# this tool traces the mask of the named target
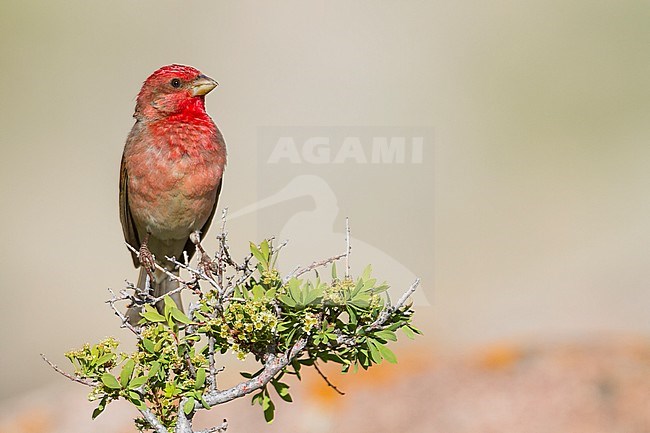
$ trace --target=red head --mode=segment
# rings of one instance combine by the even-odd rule
[[[216,81],[204,75],[198,70],[189,66],[173,64],[162,67],[149,76],[145,81],[138,95],[134,117],[141,119],[154,120],[177,114],[198,115],[205,114],[204,96],[218,85]]]

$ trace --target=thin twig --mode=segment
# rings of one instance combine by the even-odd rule
[[[122,298],[118,298],[112,289],[108,288],[108,290],[111,294],[112,298],[106,301],[110,306],[116,316],[120,319],[122,328],[126,328],[136,335],[138,339],[142,338],[140,334],[136,328],[130,323],[128,318],[124,314],[119,311],[115,305],[116,302],[129,299],[128,294],[123,294]]]
[[[345,262],[346,266],[345,275],[346,280],[349,279],[350,275],[350,257],[351,251],[350,234],[350,230],[349,217],[346,217],[346,249]]]
[[[215,363],[215,339],[211,335],[208,339],[208,353],[210,380],[209,388],[211,392],[216,391],[217,387],[217,381],[216,377],[217,375]]]
[[[341,391],[332,383],[329,380],[325,375],[320,369],[317,362],[315,360],[313,364],[313,365],[318,373],[321,377],[326,383],[326,384],[340,395],[345,395],[345,393]]]
[[[226,219],[228,208],[224,208],[222,212],[221,220],[222,220],[221,228],[221,232],[218,237],[219,243],[219,251],[217,257],[216,256],[218,269],[217,276],[217,281],[220,286],[223,287],[223,280],[224,268],[223,264],[224,260],[225,248],[227,236],[226,229]]]
[[[283,283],[288,282],[291,278],[296,277],[320,267],[341,259],[346,256],[346,252],[332,257],[319,261],[312,262],[310,265],[302,268],[298,268],[293,271],[283,278]]]
[[[287,240],[285,240],[281,243],[279,244],[277,248],[275,248],[275,254],[279,253],[289,242],[288,238]]]
[[[412,284],[409,288],[399,299],[397,303],[393,306],[388,306],[384,308],[376,320],[370,325],[365,329],[369,331],[379,329],[385,322],[389,318],[392,313],[400,309],[406,302],[415,291],[420,283],[420,279],[418,277]]]
[[[206,272],[191,267],[179,261],[174,257],[170,257],[166,256],[167,260],[183,269],[187,270],[189,272],[194,276],[209,282],[212,287],[218,290],[220,288],[218,284],[212,277],[208,276]],[[184,284],[189,285],[189,282]]]
[[[41,353],[40,355],[45,362],[52,368],[57,372],[70,380],[87,386],[94,387],[98,384],[91,380],[83,379],[76,376],[68,373],[64,371],[56,365],[47,359],[44,354]]]
[[[164,299],[165,297],[175,295],[173,294],[179,293],[188,288],[184,283],[180,283],[179,287],[168,292],[158,297],[152,297],[150,296],[148,301],[147,302],[147,303],[152,304],[156,304]]]

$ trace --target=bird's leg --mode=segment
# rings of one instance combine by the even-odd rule
[[[139,250],[139,260],[141,264],[145,269],[149,277],[150,283],[154,282],[153,272],[155,268],[155,258],[149,249],[147,244],[150,234],[151,233],[147,233],[143,241]]]
[[[199,261],[199,265],[204,271],[207,275],[211,275],[214,269],[214,264],[207,253],[203,248],[201,244],[200,232],[198,230],[191,233],[189,237],[192,242],[195,246],[198,251],[200,256]]]

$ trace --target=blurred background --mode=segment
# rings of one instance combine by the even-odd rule
[[[373,262],[376,273],[402,291],[414,276],[422,277],[415,323],[426,335],[395,348],[401,364],[354,376],[330,375],[348,394],[334,397],[316,377],[297,385],[296,407],[279,404],[276,423],[265,428],[260,409],[243,400],[201,416],[206,427],[228,415],[231,431],[487,432],[492,431],[650,432],[650,289],[650,79],[650,3],[638,0],[594,1],[237,1],[4,1],[0,2],[0,186],[2,201],[0,289],[3,301],[0,332],[0,432],[129,432],[134,409],[117,403],[91,424],[85,389],[58,376],[40,360],[41,351],[66,368],[63,352],[112,334],[130,344],[105,303],[108,287],[118,289],[137,276],[123,243],[117,204],[119,163],[141,81],[161,65],[172,63],[192,64],[222,84],[206,100],[207,109],[225,135],[230,156],[219,206],[238,216],[228,223],[234,254],[243,256],[248,242],[277,234],[290,239],[287,259],[310,261],[337,251],[332,239],[342,242],[346,215],[352,222],[355,268]],[[407,160],[370,161],[373,137],[406,137]],[[333,156],[314,165],[304,157],[305,139],[326,136]],[[283,138],[290,137],[301,157],[272,158]],[[361,144],[337,161],[346,137],[358,137]],[[230,360],[225,374],[234,381],[241,366]],[[312,236],[328,250],[310,249],[303,236]],[[209,233],[208,248],[217,244]]]

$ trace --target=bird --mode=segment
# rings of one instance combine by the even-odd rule
[[[119,188],[119,201],[120,219],[126,243],[132,247],[131,253],[134,266],[140,268],[136,292],[147,293],[158,298],[178,288],[180,284],[168,274],[179,276],[179,268],[165,257],[181,258],[185,251],[190,260],[200,243],[200,235],[207,233],[217,207],[227,155],[223,135],[205,109],[205,96],[219,85],[216,81],[190,66],[171,64],[158,69],[145,80],[137,97],[134,115],[135,122],[126,140],[121,161]],[[136,296],[136,301],[129,307],[126,316],[132,324],[141,320],[142,297]],[[170,296],[181,309],[180,294],[176,291]],[[157,269],[156,264],[166,270]]]

